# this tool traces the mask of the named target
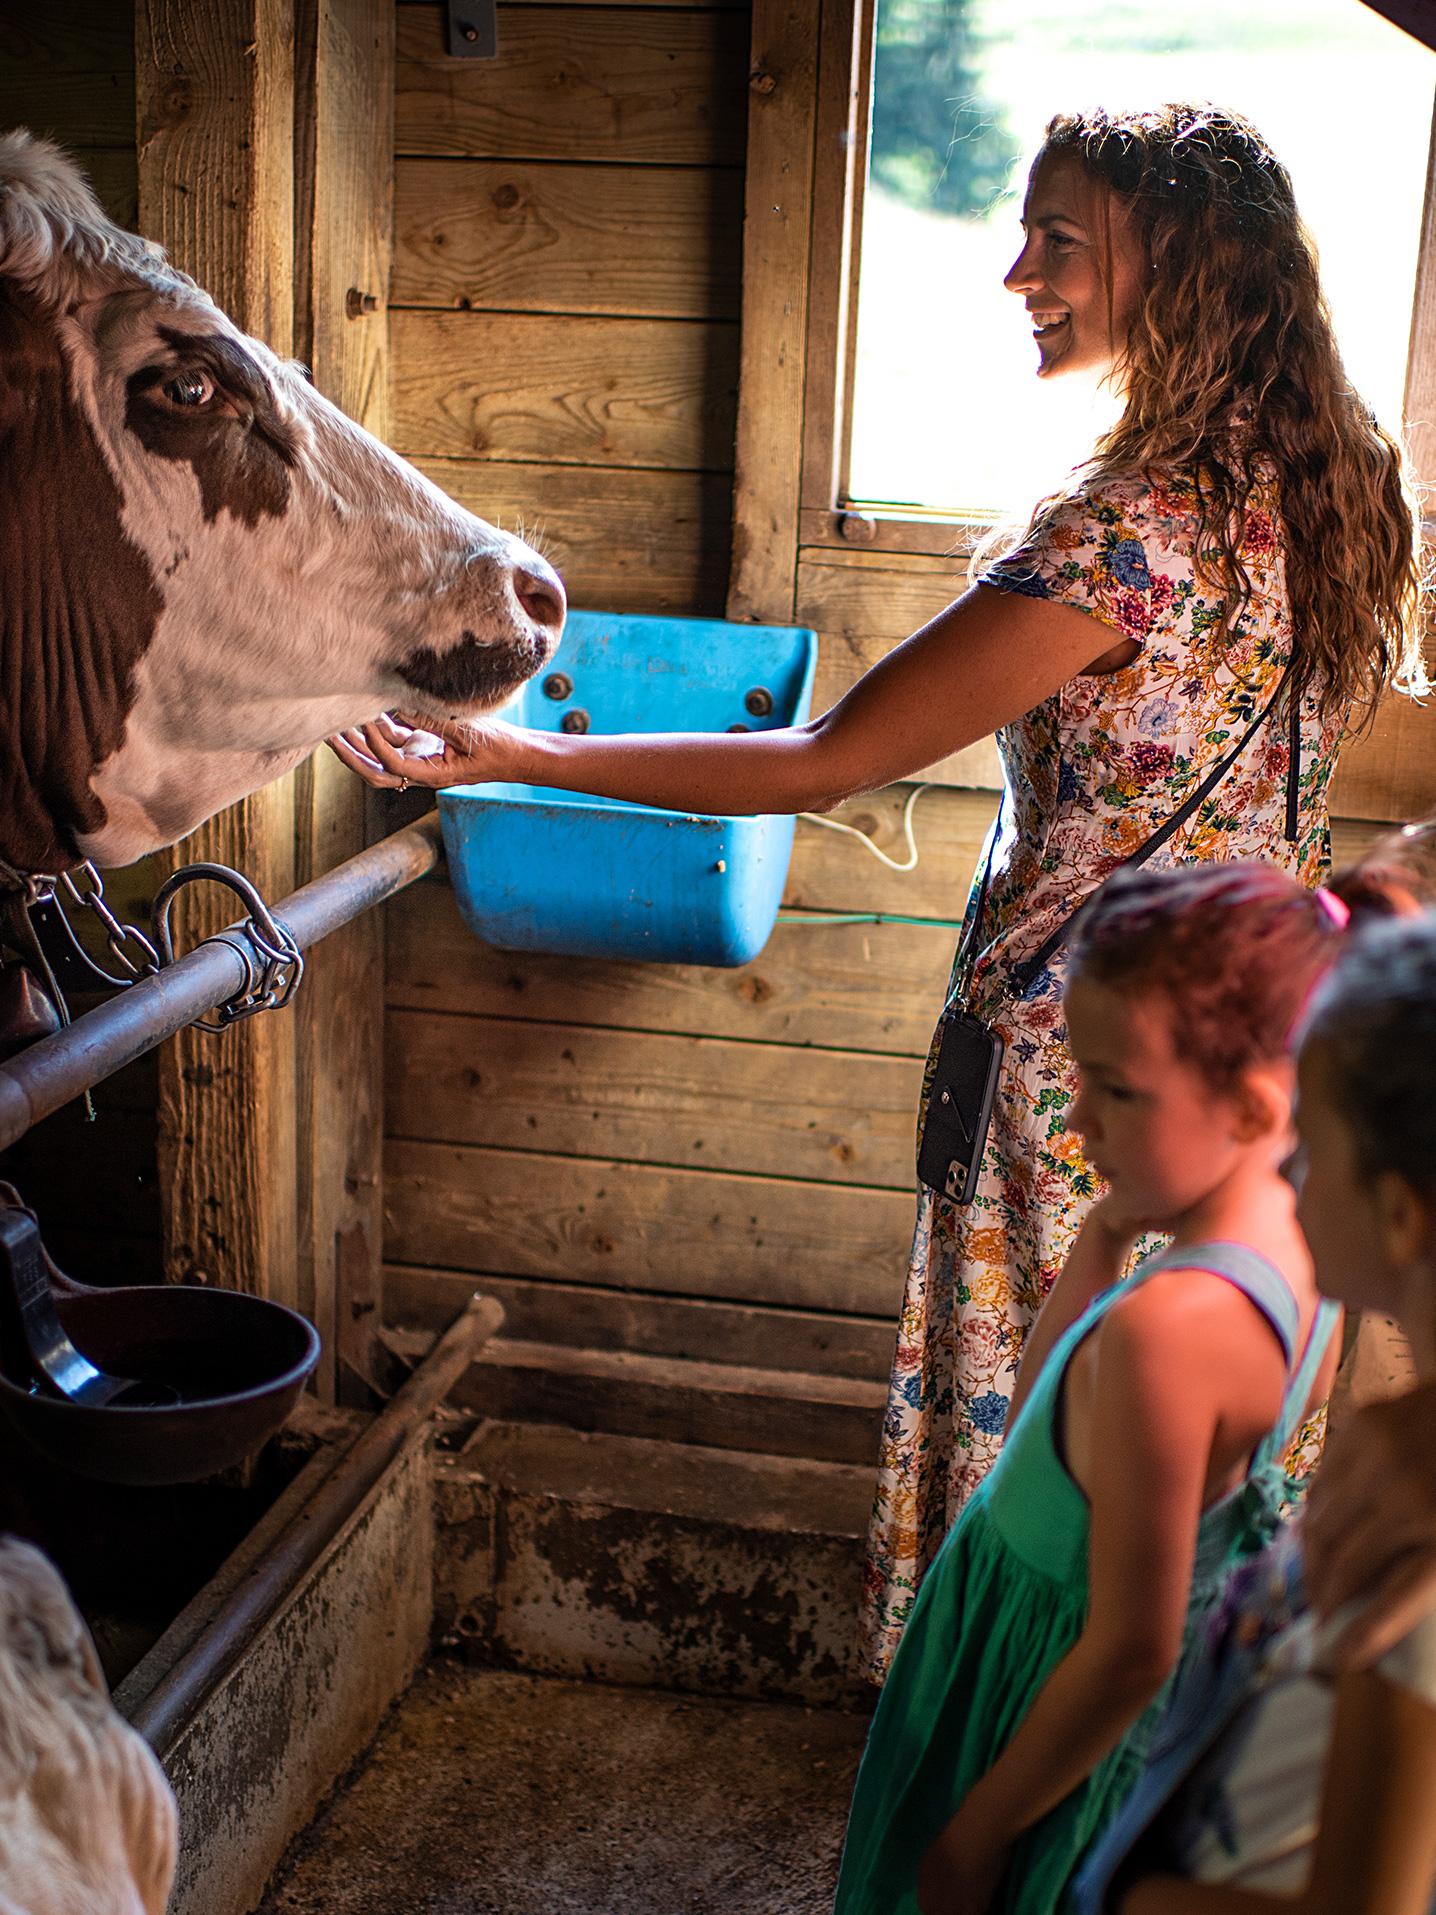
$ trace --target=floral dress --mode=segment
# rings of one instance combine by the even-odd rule
[[[1032,537],[982,572],[982,584],[1071,606],[1142,646],[1133,663],[1119,672],[1080,675],[997,737],[1008,788],[969,1001],[1001,1034],[1006,1050],[976,1195],[964,1208],[920,1185],[914,1239],[899,1323],[864,1580],[863,1624],[871,1674],[882,1680],[924,1574],[949,1527],[998,1454],[1025,1335],[1101,1186],[1065,1116],[1076,1091],[1061,1002],[1066,953],[1061,949],[1020,1001],[1007,995],[1009,974],[1175,811],[1272,695],[1291,654],[1291,624],[1280,549],[1275,481],[1259,482],[1248,511],[1241,556],[1253,594],[1233,632],[1223,632],[1223,600],[1194,573],[1195,499],[1185,489],[1117,479],[1074,492]],[[1302,709],[1297,838],[1285,837],[1289,725],[1274,713],[1189,822],[1152,857],[1153,867],[1213,859],[1264,859],[1318,885],[1330,859],[1326,798],[1341,729],[1309,696]],[[1310,1452],[1320,1433],[1312,1428],[1301,1438]],[[1094,635],[1094,655],[1116,642]]]

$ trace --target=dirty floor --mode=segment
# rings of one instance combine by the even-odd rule
[[[435,1662],[398,1705],[360,1768],[286,1858],[259,1915],[825,1915],[831,1905],[846,1809],[866,1727],[862,1717],[786,1704],[759,1704],[540,1678]]]

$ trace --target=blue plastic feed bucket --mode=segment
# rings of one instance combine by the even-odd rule
[[[794,818],[697,816],[533,786],[491,783],[443,790],[438,800],[450,874],[462,916],[478,937],[501,948],[581,956],[737,966],[757,955],[772,931],[785,883],[794,835]],[[557,653],[544,674],[525,685],[505,716],[531,729],[625,732],[764,730],[799,723],[809,717],[818,643],[811,629],[573,611]]]

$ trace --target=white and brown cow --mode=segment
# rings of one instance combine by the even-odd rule
[[[82,858],[119,866],[178,838],[212,813],[297,764],[327,733],[365,721],[392,703],[435,716],[490,710],[553,653],[565,614],[563,587],[549,565],[525,544],[467,513],[315,391],[301,369],[239,331],[192,281],[105,216],[79,171],[54,147],[20,131],[0,137],[0,860],[23,872],[56,871]]]
[[[0,1537],[0,1915],[163,1915],[176,1865],[177,1820],[173,1794],[154,1756],[112,1706],[91,1639],[55,1570],[28,1543]]]

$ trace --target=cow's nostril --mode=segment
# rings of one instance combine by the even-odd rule
[[[513,581],[515,593],[525,613],[539,626],[556,630],[562,627],[566,612],[566,595],[557,574],[546,568],[543,573],[531,568],[515,568]]]

